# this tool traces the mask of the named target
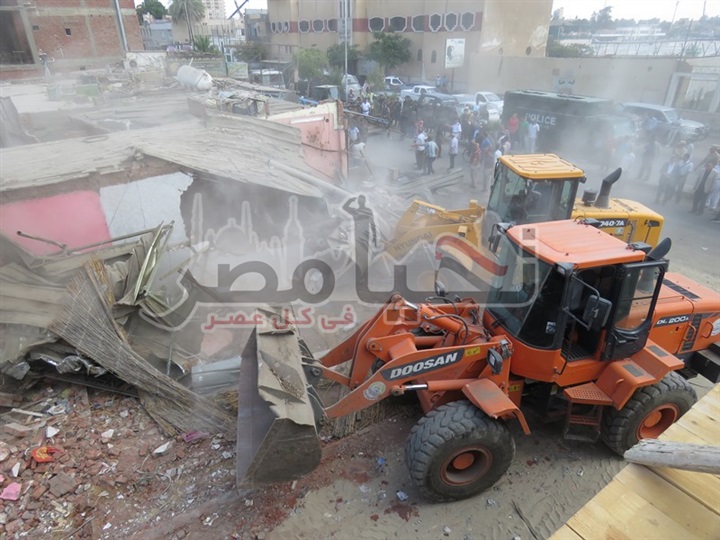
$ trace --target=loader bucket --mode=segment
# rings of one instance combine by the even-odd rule
[[[278,331],[255,329],[251,335],[242,356],[238,402],[238,417],[236,471],[237,487],[247,488],[262,484],[292,481],[307,474],[317,467],[321,458],[321,450],[307,380],[303,369],[298,337],[294,331]]]

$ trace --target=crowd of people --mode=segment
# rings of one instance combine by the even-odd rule
[[[477,112],[466,108],[460,117],[456,117],[448,129],[428,129],[422,118],[417,119],[414,128],[415,135],[412,145],[415,151],[416,167],[426,174],[435,174],[435,161],[443,157],[443,141],[447,142],[447,155],[449,159],[449,170],[455,169],[457,156],[462,152],[469,159],[471,176],[471,187],[477,187],[480,182],[482,191],[487,191],[497,160],[501,155],[509,153],[513,145],[510,132],[506,129],[493,130],[480,118]],[[521,151],[520,144],[516,141],[516,151]]]
[[[488,190],[497,158],[506,153],[536,153],[540,125],[520,118],[514,113],[505,124],[492,129],[480,108],[466,107],[460,115],[446,107],[422,106],[408,97],[402,99],[398,96],[375,95],[367,91],[358,102],[359,112],[386,120],[387,130],[394,129],[404,137],[411,137],[416,160],[416,168],[426,174],[436,174],[439,160],[446,155],[448,159],[448,170],[455,169],[459,155],[463,155],[470,162],[471,188],[479,185],[483,191]],[[694,144],[681,140],[671,148],[670,155],[660,168],[655,203],[663,205],[673,201],[679,205],[689,179],[691,183],[692,202],[689,212],[701,216],[707,209],[713,213],[711,220],[720,224],[720,146],[713,146],[702,160],[693,162]],[[612,159],[605,159],[606,168],[612,162],[621,166],[625,175],[632,174],[639,182],[649,182],[653,176],[653,168],[663,151],[650,118],[642,123],[638,140],[628,137],[613,140],[611,151]],[[365,142],[365,130],[354,123],[348,133],[348,148]]]
[[[658,172],[658,184],[654,203],[663,205],[674,200],[676,204],[680,203],[689,178],[692,197],[690,212],[701,217],[707,209],[712,213],[711,222],[720,223],[720,146],[712,146],[708,152],[701,160],[694,162],[692,156],[695,146],[682,140],[671,149],[669,157],[663,162]],[[650,179],[653,163],[660,153],[660,146],[651,134],[643,129],[642,162],[637,178],[645,183]]]

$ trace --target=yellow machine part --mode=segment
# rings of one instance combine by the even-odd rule
[[[608,208],[601,208],[583,205],[579,198],[575,203],[572,213],[572,219],[585,218],[593,218],[600,221],[599,229],[628,243],[637,242],[644,242],[654,247],[658,244],[664,221],[663,216],[649,208],[635,201],[624,199],[610,198]]]
[[[398,259],[402,258],[406,254],[419,242],[424,241],[432,244],[436,238],[442,234],[453,234],[465,238],[474,245],[479,245],[480,237],[480,220],[486,210],[474,200],[470,201],[467,208],[455,210],[451,210],[419,200],[414,200],[399,220],[396,226],[395,237],[386,244],[386,253]]]
[[[519,176],[533,180],[545,180],[575,178],[583,178],[585,175],[583,170],[554,154],[512,154],[499,157],[499,161]]]

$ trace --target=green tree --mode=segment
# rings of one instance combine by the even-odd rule
[[[370,46],[368,57],[376,61],[382,66],[389,69],[393,68],[411,60],[411,54],[410,50],[411,42],[408,38],[403,37],[400,33],[388,32],[376,32],[372,34],[375,40]]]
[[[212,43],[209,36],[199,35],[201,36],[195,36],[193,40],[193,46],[194,50],[201,53],[212,54],[219,54],[219,50],[217,46]]]
[[[590,20],[592,25],[595,29],[608,28],[613,26],[613,21],[611,13],[612,9],[612,6],[606,6],[599,11],[593,13]]]
[[[268,51],[264,44],[257,42],[250,41],[240,46],[236,47],[236,51],[240,59],[245,62],[258,62],[268,58]]]
[[[203,19],[205,12],[205,7],[201,0],[173,0],[169,7],[168,11],[173,20],[178,21],[184,21],[197,22]]]
[[[298,65],[299,77],[302,79],[315,79],[321,77],[323,73],[323,70],[327,64],[327,57],[326,53],[318,49],[302,49],[298,55]]]
[[[166,7],[158,0],[145,0],[135,8],[140,22],[141,24],[143,20],[143,15],[148,14],[152,15],[154,19],[159,20],[164,18],[167,13]]]
[[[338,44],[332,46],[327,49],[327,56],[329,65],[344,70],[345,64],[345,44]],[[347,48],[347,55],[348,65],[353,65],[360,58],[360,54],[357,44]]]
[[[553,38],[549,38],[547,43],[546,52],[546,56],[551,57],[586,57],[594,55],[594,50],[591,46],[578,44],[564,44],[559,42]]]

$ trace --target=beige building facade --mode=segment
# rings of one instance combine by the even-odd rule
[[[479,55],[544,57],[553,0],[520,1],[516,0],[491,1],[445,0],[268,0],[268,12],[270,41],[280,60],[289,60],[302,48],[318,48],[322,50],[347,40],[364,52],[373,40],[373,32],[399,32],[411,41],[411,62],[397,68],[393,74],[431,81],[439,74],[454,78],[457,88],[467,87],[473,67],[470,58]],[[449,44],[447,40],[464,40],[464,61],[452,70],[445,67]]]

